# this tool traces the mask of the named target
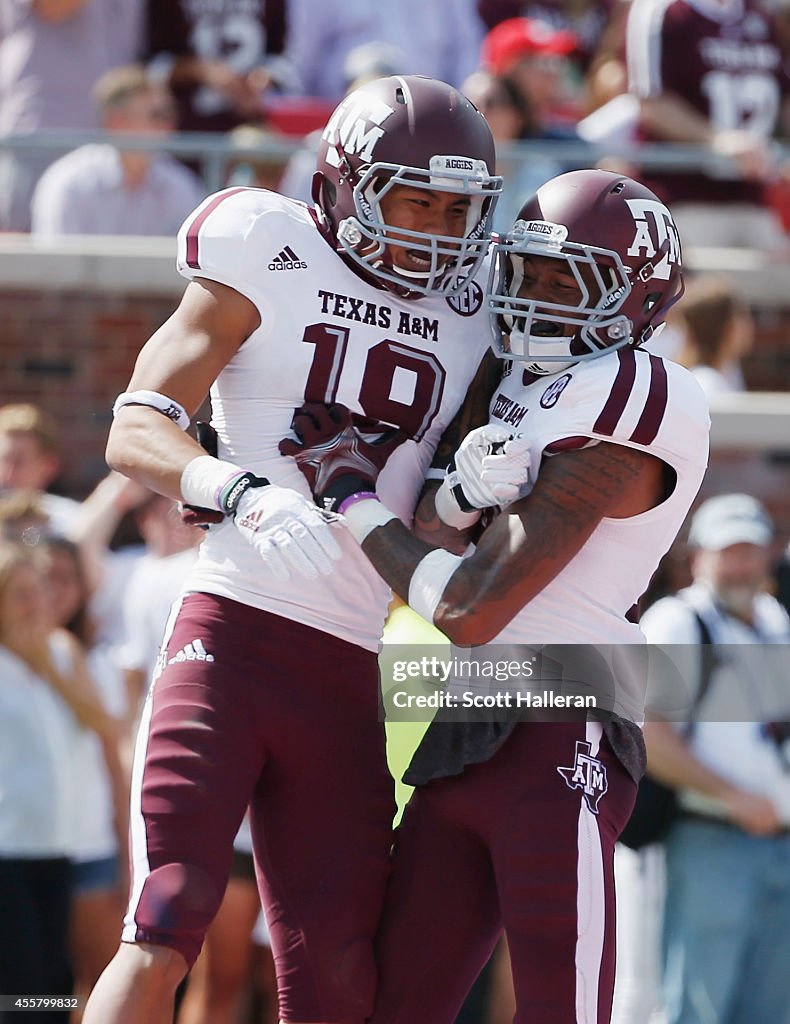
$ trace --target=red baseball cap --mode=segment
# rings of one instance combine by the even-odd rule
[[[482,46],[482,60],[484,67],[496,74],[503,74],[522,58],[533,55],[563,56],[568,54],[577,48],[578,42],[576,36],[570,31],[554,29],[549,23],[537,19],[518,17],[503,21],[495,26],[485,37]]]

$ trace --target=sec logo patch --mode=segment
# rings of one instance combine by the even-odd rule
[[[568,373],[554,381],[547,387],[542,396],[539,403],[542,408],[547,409],[552,407],[556,404],[565,388],[573,376]]]
[[[470,282],[464,290],[458,295],[446,298],[448,305],[458,314],[465,317],[471,316],[478,312],[483,303],[483,291],[480,285],[476,282]]]

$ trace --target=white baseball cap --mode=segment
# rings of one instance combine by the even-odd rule
[[[750,495],[737,493],[717,496],[707,500],[699,507],[692,518],[689,535],[689,546],[717,551],[739,543],[748,543],[760,546],[768,546],[773,538],[773,524],[763,505]]]

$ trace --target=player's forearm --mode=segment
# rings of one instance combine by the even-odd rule
[[[379,574],[398,596],[408,603],[410,582],[413,574],[422,559],[433,550],[439,550],[438,545],[428,543],[411,533],[399,520],[395,519],[383,526],[373,530],[363,542],[362,549]]]
[[[206,454],[195,440],[157,410],[143,406],[129,406],[121,409],[110,431],[106,451],[106,461],[111,468],[157,492],[175,500],[181,500],[181,477],[186,466],[197,457]]]
[[[459,555],[464,553],[476,534],[478,526],[465,530],[457,529],[443,522],[436,511],[435,496],[439,486],[439,481],[429,481],[425,486],[415,511],[413,531],[417,537],[434,547],[439,547]]]
[[[410,535],[401,524],[391,522],[369,534],[362,548],[398,594],[453,641],[464,646],[488,643],[559,574],[586,543],[604,516],[628,516],[640,513],[659,502],[662,475],[661,464],[650,455],[618,445],[607,445],[559,454],[546,462],[531,493],[508,507],[483,533],[473,553],[464,559],[429,547]],[[376,516],[375,511],[351,510],[353,516]]]
[[[428,544],[406,529],[400,521],[392,520],[384,526],[373,530],[362,544],[364,552],[378,572],[398,596],[439,629],[453,642],[461,646],[471,646],[490,642],[514,615],[515,607],[507,601],[490,601],[491,594],[502,588],[498,583],[499,567],[490,566],[488,572],[476,555],[464,559],[435,545]]]
[[[714,137],[713,127],[707,119],[686,101],[673,93],[666,93],[644,99],[640,103],[640,113],[642,124],[654,135],[668,141],[705,145],[710,145]]]

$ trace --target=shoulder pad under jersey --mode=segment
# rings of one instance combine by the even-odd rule
[[[600,358],[577,364],[547,383],[541,393],[539,382],[533,386],[539,391],[538,404],[553,415],[544,417],[544,447],[563,437],[583,436],[672,453],[692,460],[707,459],[710,420],[705,396],[692,374],[678,364],[640,349],[624,348]]]
[[[254,302],[266,278],[265,268],[282,245],[296,233],[308,230],[313,237],[315,229],[310,212],[305,205],[264,189],[237,187],[223,190],[207,197],[185,221],[178,233],[177,270],[188,279],[204,277],[235,288]]]

